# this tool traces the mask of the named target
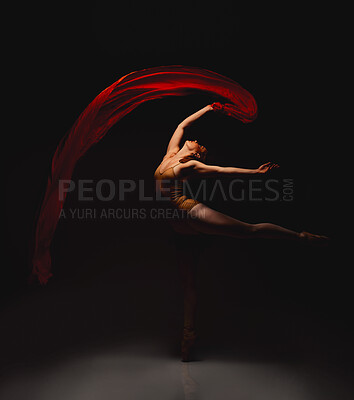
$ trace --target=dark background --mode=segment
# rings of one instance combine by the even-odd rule
[[[267,161],[277,162],[282,167],[273,177],[294,179],[294,202],[224,202],[218,196],[210,205],[239,219],[251,222],[274,222],[293,229],[328,235],[332,239],[329,248],[309,248],[281,241],[237,241],[231,238],[211,237],[205,242],[198,272],[200,299],[198,322],[203,336],[213,347],[216,338],[230,337],[259,352],[300,355],[318,360],[344,360],[349,365],[353,349],[352,340],[350,262],[344,257],[343,234],[339,227],[344,195],[339,182],[341,171],[334,167],[337,154],[335,142],[338,138],[335,98],[338,73],[329,62],[337,57],[331,9],[310,9],[308,5],[247,7],[228,1],[209,5],[201,2],[131,2],[127,4],[103,2],[81,6],[63,2],[55,6],[25,5],[20,12],[9,12],[12,29],[7,32],[12,41],[9,60],[12,100],[8,118],[12,118],[12,127],[3,150],[6,188],[3,215],[6,230],[1,295],[9,323],[8,335],[16,340],[19,349],[35,347],[43,356],[55,351],[53,342],[62,350],[95,340],[118,340],[119,334],[162,335],[170,325],[171,343],[177,341],[182,319],[181,289],[171,229],[160,221],[144,220],[66,220],[59,223],[53,243],[53,276],[46,286],[28,285],[28,245],[36,211],[44,191],[51,158],[60,140],[83,110],[99,92],[128,72],[154,66],[175,64],[207,68],[235,80],[252,93],[259,107],[258,120],[248,125],[210,113],[198,121],[188,134],[209,148],[209,163],[254,168]],[[159,100],[144,104],[122,120],[77,164],[73,179],[145,179],[148,185],[175,128],[185,117],[217,99],[196,93],[188,97]],[[98,200],[85,204],[77,200],[77,192],[68,196],[66,207],[93,208],[102,206]],[[104,206],[131,208],[140,206],[133,196],[123,203],[115,199]]]

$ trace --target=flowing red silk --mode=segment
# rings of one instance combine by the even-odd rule
[[[175,66],[161,66],[133,72],[124,76],[101,92],[85,109],[71,128],[59,143],[52,160],[51,170],[44,197],[36,223],[32,252],[32,277],[37,276],[41,284],[45,284],[52,275],[50,247],[65,199],[65,192],[59,200],[59,180],[70,180],[76,163],[88,150],[92,146],[103,138],[109,129],[123,117],[144,102],[169,96],[179,96],[191,94],[200,91],[224,98],[226,102],[222,107],[217,108],[220,112],[246,123],[253,121],[257,115],[257,105],[252,95],[233,80],[211,71],[195,67]]]

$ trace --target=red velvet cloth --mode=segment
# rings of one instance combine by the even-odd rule
[[[253,121],[257,115],[257,105],[252,95],[233,80],[211,71],[195,67],[175,66],[161,66],[133,72],[124,76],[101,92],[86,108],[58,145],[52,160],[51,171],[48,181],[46,190],[36,224],[32,252],[32,277],[37,276],[41,284],[46,284],[51,275],[51,262],[50,247],[65,198],[60,202],[59,195],[59,180],[71,179],[74,168],[77,162],[88,150],[92,146],[104,137],[108,130],[123,117],[144,102],[169,96],[184,96],[198,91],[224,98],[226,103],[216,110],[247,123]]]

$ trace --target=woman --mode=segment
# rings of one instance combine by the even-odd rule
[[[207,112],[214,110],[222,110],[222,106],[219,102],[212,105],[208,105],[185,119],[177,128],[172,136],[168,145],[166,154],[154,174],[157,192],[161,200],[168,200],[167,205],[176,211],[175,218],[166,218],[177,233],[176,239],[177,260],[181,270],[184,293],[184,327],[182,343],[182,360],[187,362],[190,358],[190,352],[196,338],[195,325],[196,292],[195,287],[195,268],[198,258],[198,246],[191,246],[190,238],[205,234],[210,235],[221,235],[239,238],[274,238],[295,240],[313,244],[323,244],[328,238],[304,232],[299,233],[271,223],[265,223],[251,224],[243,222],[212,209],[200,202],[183,195],[183,183],[192,177],[223,176],[233,176],[259,174],[263,174],[279,166],[270,162],[262,165],[256,169],[247,169],[203,164],[208,150],[196,141],[187,140],[181,148],[180,145],[186,128]]]

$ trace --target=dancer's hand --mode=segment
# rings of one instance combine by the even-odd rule
[[[258,173],[267,173],[269,171],[274,169],[279,168],[279,165],[274,163],[269,162],[260,166],[257,170]]]
[[[212,110],[217,111],[223,111],[224,107],[223,104],[222,104],[219,102],[215,102],[211,104]]]

